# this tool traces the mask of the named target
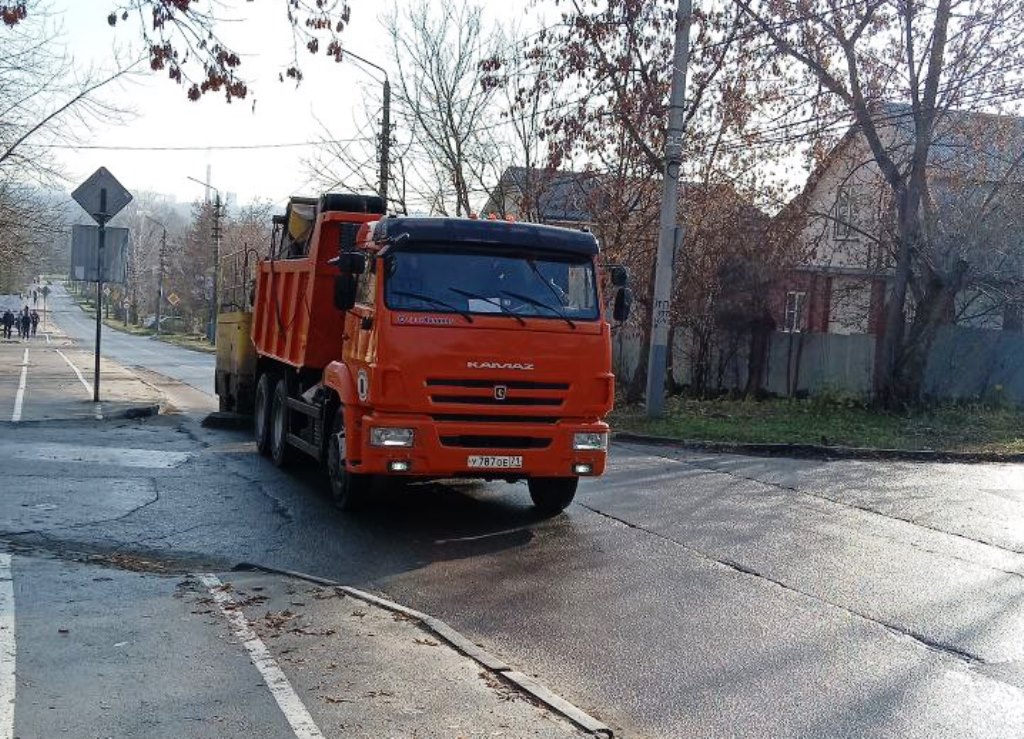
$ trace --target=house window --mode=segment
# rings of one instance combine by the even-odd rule
[[[837,193],[834,211],[834,237],[838,240],[858,240],[858,233],[854,226],[858,215],[856,202],[849,188],[841,187]]]
[[[806,303],[806,292],[800,291],[788,291],[786,297],[784,319],[782,331],[789,333],[798,333],[803,331],[805,326],[804,316]]]

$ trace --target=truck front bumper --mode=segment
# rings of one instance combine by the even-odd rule
[[[446,478],[520,479],[532,477],[573,477],[602,475],[605,469],[607,449],[573,449],[574,434],[586,432],[608,434],[608,425],[603,422],[586,422],[558,421],[550,424],[462,423],[440,422],[413,416],[370,414],[362,418],[358,433],[358,448],[353,448],[354,439],[347,439],[351,471],[366,474],[397,474],[417,477]],[[413,429],[412,447],[383,447],[370,445],[371,430],[377,426]],[[512,466],[479,467],[480,463]]]

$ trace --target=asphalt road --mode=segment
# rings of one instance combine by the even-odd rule
[[[0,444],[6,444],[4,485],[20,493],[0,497],[3,538],[34,551],[62,557],[71,552],[132,552],[187,571],[200,567],[223,570],[245,561],[299,570],[374,590],[439,617],[630,737],[1012,737],[1024,734],[1024,466],[758,459],[615,444],[607,476],[583,484],[575,504],[561,517],[537,519],[523,485],[416,485],[380,491],[375,503],[359,515],[342,515],[329,506],[321,473],[310,464],[280,471],[256,453],[246,433],[205,430],[193,418],[165,417],[143,422],[35,427],[30,440],[0,428]],[[173,466],[133,465],[134,449],[187,454]],[[24,505],[43,480],[54,480],[46,511]],[[159,363],[183,350],[160,346]],[[128,364],[145,365],[151,360],[141,353]],[[81,454],[85,445],[113,452]]]
[[[214,368],[215,360],[212,354],[191,350],[146,337],[121,332],[104,325],[101,336],[101,351],[103,355],[127,367],[143,367],[179,381],[210,395],[214,395]],[[95,343],[95,319],[83,312],[61,284],[54,282],[53,291],[48,301],[54,320],[76,342],[89,351],[93,351]]]

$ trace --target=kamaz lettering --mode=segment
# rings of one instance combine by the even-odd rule
[[[534,363],[518,363],[496,362],[478,362],[470,361],[466,363],[468,369],[500,369],[526,371],[530,371],[534,370]]]

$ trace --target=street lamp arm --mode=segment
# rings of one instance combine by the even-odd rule
[[[342,53],[346,56],[352,57],[358,61],[377,70],[383,74],[387,82],[389,79],[388,74],[386,70],[378,65],[350,51],[346,50]]]

